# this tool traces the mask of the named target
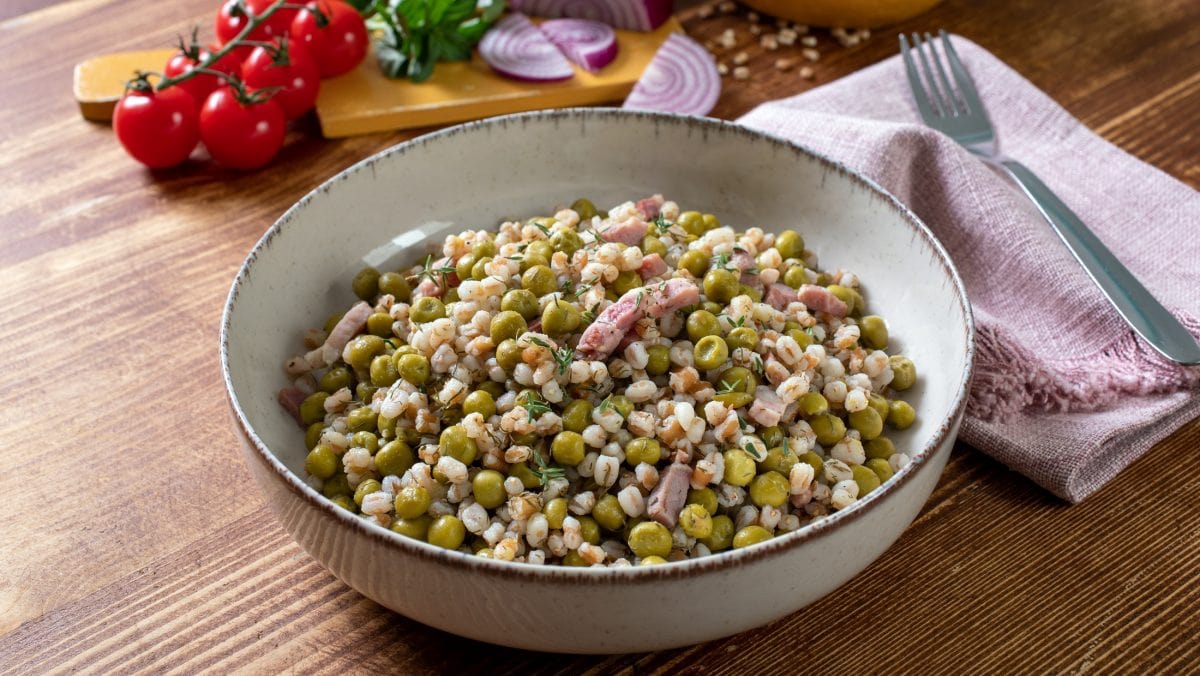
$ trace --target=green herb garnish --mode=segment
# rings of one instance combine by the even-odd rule
[[[555,478],[565,476],[565,472],[562,468],[549,465],[544,457],[537,448],[531,448],[532,453],[537,469],[530,468],[533,473],[538,477],[542,485],[546,486],[549,480]]]
[[[469,61],[475,45],[500,17],[505,8],[505,0],[488,0],[479,3],[475,0],[376,0],[368,7],[371,17],[369,27],[376,36],[375,49],[381,70],[390,78],[408,78],[415,82],[423,82],[430,77],[438,61]]]

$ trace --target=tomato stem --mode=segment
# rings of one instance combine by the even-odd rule
[[[244,28],[234,38],[223,45],[217,51],[210,53],[208,57],[197,63],[195,67],[177,75],[160,80],[155,89],[161,89],[176,85],[200,74],[211,74],[216,73],[210,67],[236,48],[250,42],[247,38],[251,32],[260,26],[278,10],[289,5],[285,0],[276,0],[262,12],[256,15],[246,12],[246,16],[250,19]],[[240,81],[234,76],[222,74],[230,85]],[[126,86],[134,88],[132,84]]]

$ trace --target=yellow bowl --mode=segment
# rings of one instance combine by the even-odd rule
[[[857,28],[871,28],[908,19],[924,12],[936,5],[941,0],[743,0],[745,4],[759,11],[775,17],[815,26]]]

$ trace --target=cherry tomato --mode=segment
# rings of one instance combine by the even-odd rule
[[[172,56],[165,66],[163,72],[166,77],[175,77],[193,69],[198,63],[209,58],[216,49],[203,49],[193,47],[182,49]],[[209,94],[220,85],[225,84],[215,75],[201,74],[190,78],[174,86],[184,90],[191,94],[198,110]],[[233,75],[238,73],[238,60],[233,52],[207,67],[209,69]]]
[[[231,87],[225,86],[217,89],[209,96],[199,114],[200,137],[214,160],[229,167],[239,169],[255,169],[268,163],[282,147],[286,130],[286,119],[282,109],[277,103],[269,99],[256,103],[243,103]]]
[[[351,71],[365,58],[368,48],[368,37],[364,21],[358,11],[348,4],[339,0],[321,0],[307,3],[307,9],[300,10],[293,20],[291,26],[291,39],[307,46],[321,68],[321,77],[332,77]],[[323,27],[318,26],[317,13],[314,9],[320,11],[328,20],[328,24]]]
[[[196,146],[199,139],[198,116],[194,100],[187,91],[179,87],[169,87],[159,91],[128,90],[114,109],[113,126],[116,136],[129,155],[149,168],[166,168],[182,163]]]
[[[248,90],[252,92],[272,87],[280,87],[271,98],[281,107],[287,119],[296,119],[313,108],[317,97],[320,80],[319,67],[306,48],[298,44],[283,40],[281,48],[256,47],[242,65],[242,78]]]
[[[263,13],[273,4],[275,0],[225,0],[218,13],[215,26],[215,33],[218,43],[223,45],[237,36],[250,21],[250,15],[256,16]],[[279,8],[267,20],[248,35],[249,40],[267,41],[287,35],[293,20],[299,10],[288,8]],[[251,49],[247,47],[240,47],[236,50],[244,58]]]

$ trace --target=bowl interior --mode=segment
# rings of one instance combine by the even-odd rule
[[[543,215],[584,195],[602,208],[659,192],[686,208],[712,212],[735,228],[798,229],[825,269],[845,268],[860,277],[870,312],[887,318],[893,344],[914,360],[920,377],[906,398],[917,410],[917,424],[893,438],[899,447],[917,454],[953,414],[969,374],[970,321],[957,277],[935,241],[902,206],[856,175],[794,146],[728,123],[604,109],[582,109],[518,115],[460,126],[402,144],[341,173],[300,201],[269,231],[247,261],[231,293],[224,334],[225,367],[234,403],[269,451],[301,478],[305,452],[301,431],[276,403],[275,392],[287,383],[281,364],[300,351],[304,329],[321,326],[330,313],[344,311],[354,300],[348,281],[365,264],[394,268],[440,250],[443,236],[469,228],[495,228],[501,219]]]

